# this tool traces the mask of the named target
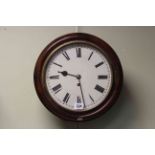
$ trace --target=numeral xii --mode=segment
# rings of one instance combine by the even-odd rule
[[[70,58],[68,55],[66,51],[65,51],[62,53],[65,58],[66,58],[69,62]]]

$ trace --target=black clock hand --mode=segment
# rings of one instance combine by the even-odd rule
[[[79,82],[79,85],[77,85],[81,87],[80,88],[81,93],[84,106],[85,108],[85,102],[84,98],[83,91],[81,83],[81,79],[80,81],[81,77],[81,75],[78,75],[70,74],[66,71],[61,71],[63,72],[59,71],[57,72],[60,73],[64,76],[68,76],[66,75],[71,76],[77,78]]]
[[[58,73],[60,73],[64,76],[70,76],[74,77],[78,79],[78,75],[70,74],[66,71],[61,71],[63,72],[58,71]]]
[[[77,75],[77,79],[79,80],[79,85],[77,85],[81,87],[80,88],[81,93],[84,106],[85,107],[86,107],[84,98],[83,91],[81,83],[81,75]]]

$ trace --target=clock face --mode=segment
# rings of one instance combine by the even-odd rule
[[[122,85],[123,78],[123,74],[121,65],[118,57],[114,51],[106,42],[95,36],[89,34],[81,33],[72,33],[60,37],[51,42],[42,52],[37,60],[34,72],[34,82],[36,91],[38,96],[45,107],[51,112],[57,116],[63,119],[71,121],[84,121],[92,119],[103,114],[112,107],[112,106],[116,101],[120,93]]]
[[[92,109],[102,103],[105,99],[109,93],[112,85],[112,71],[109,63],[104,54],[99,49],[94,47],[87,43],[83,43],[77,42],[79,43],[70,43],[56,50],[51,54],[47,60],[46,66],[44,70],[45,78],[46,88],[51,98],[58,104],[62,107],[74,111],[84,111]]]

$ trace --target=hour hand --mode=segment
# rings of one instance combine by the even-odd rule
[[[68,72],[66,71],[61,71],[63,72],[59,71],[57,72],[60,73],[64,76],[67,76],[68,74]]]
[[[64,76],[70,76],[74,77],[78,79],[80,77],[77,75],[71,74],[66,71],[61,71],[63,72],[59,71],[57,72],[60,73]]]

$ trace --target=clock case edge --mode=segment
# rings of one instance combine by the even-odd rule
[[[92,35],[85,33],[71,33],[57,38],[47,45],[40,55],[35,65],[34,74],[34,85],[38,96],[41,101],[46,108],[51,112],[57,116],[65,120],[70,121],[81,122],[93,119],[103,114],[109,110],[116,102],[116,101],[120,94],[123,82],[123,72],[121,64],[118,57],[115,52],[111,47],[111,46],[101,39],[93,35]],[[98,106],[90,110],[86,111],[73,111],[65,109],[60,106],[49,96],[44,84],[43,85],[42,76],[42,72],[44,64],[46,60],[46,59],[51,52],[52,51],[61,45],[68,42],[72,41],[76,41],[79,40],[89,42],[96,45],[101,49],[103,49],[106,53],[106,57],[111,66],[111,68],[113,72],[113,82],[112,87],[108,95],[104,101]]]

